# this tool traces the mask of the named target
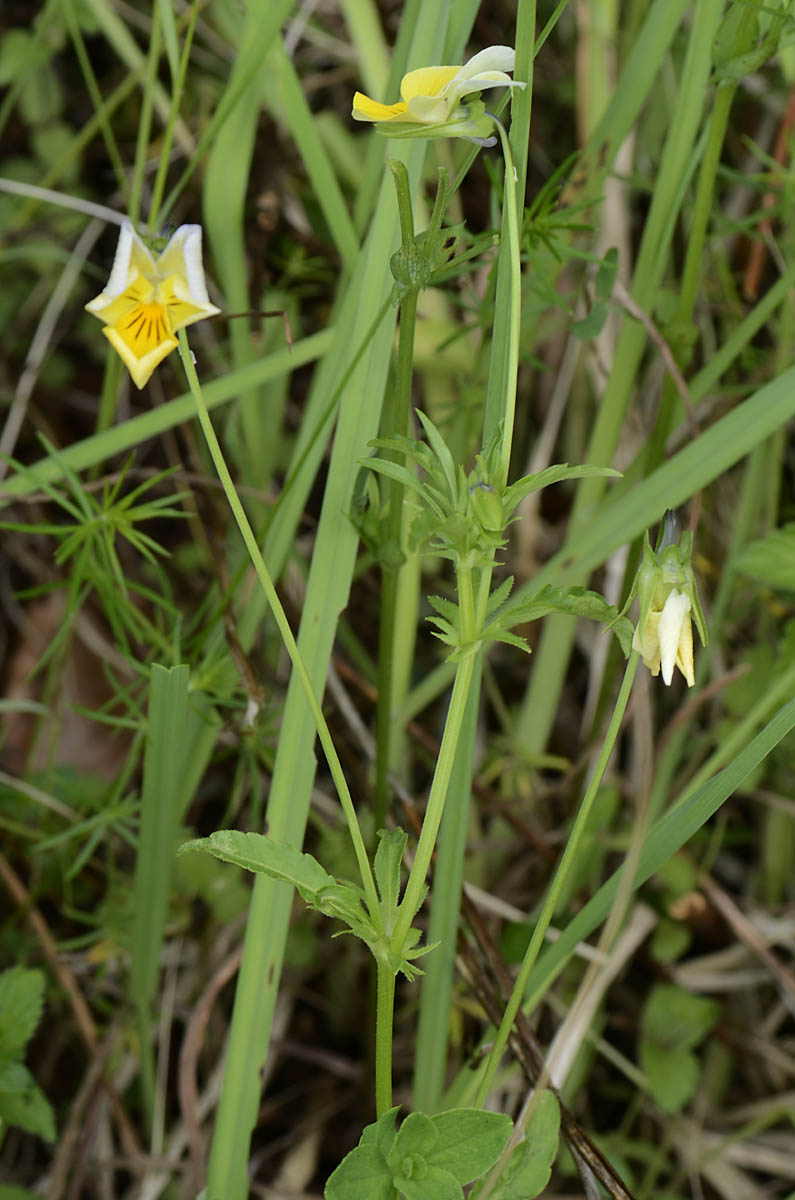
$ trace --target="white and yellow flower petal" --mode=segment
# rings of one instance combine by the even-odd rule
[[[431,66],[416,69],[409,72],[403,77],[400,88],[402,98],[406,103],[419,96],[432,98],[440,96],[447,85],[458,75],[461,68],[454,66]]]
[[[387,105],[374,100],[360,92],[356,92],[353,101],[352,115],[355,120],[381,123],[392,121],[408,121],[406,103],[401,101],[391,105]]]
[[[690,614],[691,604],[689,596],[685,593],[673,588],[666,600],[659,620],[658,633],[661,669],[664,681],[667,685],[671,684],[674,667],[678,667],[690,686],[694,685],[692,630]]]
[[[179,345],[177,339],[167,333],[162,313],[144,311],[134,311],[126,321],[114,326],[106,325],[102,331],[122,359],[137,387],[142,389],[159,363]]]
[[[500,46],[488,48],[475,56],[462,66],[446,90],[445,95],[456,103],[466,95],[496,87],[526,87],[523,82],[513,80],[506,72],[514,69],[515,54],[512,48]]]
[[[660,644],[658,631],[661,611],[651,609],[641,630],[640,623],[633,633],[632,648],[640,653],[644,664],[654,677],[660,674]]]
[[[219,312],[217,307],[209,303],[201,256],[201,227],[197,225],[180,226],[156,261],[129,222],[125,222],[122,227],[110,279],[104,291],[85,307],[105,324],[103,332],[123,360],[137,386],[142,389],[156,367],[178,344],[175,334],[178,329]]]
[[[460,67],[457,73],[458,78],[466,78],[485,75],[491,73],[502,73],[513,72],[515,65],[515,52],[512,47],[501,45],[488,47],[474,55],[464,64]]]
[[[173,276],[183,279],[192,301],[199,306],[209,304],[202,258],[202,230],[199,224],[181,225],[174,233],[165,248],[157,259],[156,268],[160,277],[166,279]]]
[[[434,66],[418,68],[405,74],[401,83],[401,101],[391,105],[382,104],[357,91],[354,97],[352,115],[356,120],[390,124],[441,126],[455,119],[460,100],[465,96],[498,86],[526,86],[512,80],[505,72],[513,69],[515,54],[510,47],[496,46],[482,51],[462,66]],[[453,135],[467,128],[465,122],[460,129],[451,127],[449,133]],[[465,117],[465,110],[461,110],[461,117]]]
[[[121,295],[136,274],[147,276],[156,273],[156,264],[152,253],[134,229],[131,223],[125,220],[121,227],[113,264],[108,282],[103,294],[111,297]]]

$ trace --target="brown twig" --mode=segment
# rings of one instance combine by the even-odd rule
[[[102,1083],[103,1072],[119,1035],[119,1022],[114,1022],[107,1034],[98,1054],[92,1058],[79,1090],[72,1103],[67,1123],[61,1134],[50,1171],[47,1191],[49,1200],[59,1200],[64,1194],[83,1130],[84,1115]]]
[[[198,1111],[197,1061],[212,1007],[219,993],[228,981],[237,973],[242,957],[242,945],[228,956],[212,976],[193,1011],[187,1026],[179,1057],[178,1080],[179,1103],[187,1132],[196,1192],[200,1191],[204,1185],[204,1172]]]
[[[613,1200],[633,1200],[633,1196],[615,1170],[591,1140],[562,1100],[549,1079],[542,1050],[537,1041],[527,1018],[520,1007],[508,1040],[529,1083],[533,1086],[540,1084],[555,1092],[560,1106],[562,1132],[575,1159],[580,1159],[594,1175]],[[462,910],[477,945],[477,950],[462,938],[460,942],[460,956],[470,983],[490,1022],[499,1027],[513,981],[476,907],[468,897],[462,893]],[[485,961],[494,981],[492,985],[479,956]]]
[[[780,986],[791,998],[795,1000],[795,975],[771,950],[757,929],[739,908],[730,896],[710,875],[703,873],[699,879],[699,884],[714,908],[723,918],[738,938],[772,973]]]
[[[687,386],[670,347],[648,314],[640,307],[620,280],[616,279],[613,288],[613,299],[633,317],[642,324],[647,334],[657,347],[662,357],[680,396],[694,435],[698,433],[699,429],[694,409]]]

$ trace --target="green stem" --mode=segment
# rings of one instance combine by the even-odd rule
[[[476,640],[476,632],[479,627],[476,622],[472,569],[469,565],[459,561],[457,572],[457,587],[461,620],[460,638],[462,646],[469,646]],[[491,570],[483,571],[483,576],[489,581],[491,577]]]
[[[376,1043],[375,1050],[375,1086],[377,1115],[380,1116],[392,1107],[392,1054],[394,1005],[396,977],[388,963],[378,960],[377,967]]]
[[[150,205],[148,227],[151,234],[155,234],[158,229],[159,214],[163,196],[175,126],[179,113],[198,11],[198,0],[194,0],[187,27],[185,41],[177,75],[174,85],[170,112],[164,133],[162,147]]]
[[[209,451],[253,566],[267,599],[293,667],[301,682],[348,824],[371,917],[377,922],[380,918],[380,907],[370,865],[348,786],[327,724],[285,613],[263,559],[256,539],[234,485],[212,424],[195,369],[185,330],[179,330],[179,351]]]
[[[571,831],[568,841],[547,894],[501,1023],[478,1091],[476,1105],[482,1107],[491,1087],[511,1030],[564,885],[572,867],[598,791],[611,756],[627,704],[639,659],[639,653],[633,650],[630,655],[612,717],[601,750]]]
[[[471,800],[483,659],[483,652],[477,655],[449,786],[450,799],[445,808],[439,831],[433,875],[433,894],[427,936],[428,944],[439,944],[426,960],[425,972],[420,983],[421,991],[414,1059],[412,1098],[414,1109],[432,1115],[441,1109],[448,1055],[448,1035],[455,965],[457,933],[460,920],[460,902],[471,807]]]
[[[408,931],[422,901],[426,878],[444,809],[451,774],[475,666],[476,653],[472,652],[458,664],[441,744],[416,853],[391,939],[392,948],[397,954],[402,951]]]
[[[501,142],[505,164],[504,191],[504,212],[508,235],[509,273],[509,323],[506,368],[504,382],[504,401],[499,485],[504,486],[508,478],[515,417],[521,311],[521,263],[516,192],[517,180],[508,136],[501,122],[495,120]]]

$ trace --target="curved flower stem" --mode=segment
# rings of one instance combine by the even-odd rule
[[[627,704],[639,659],[639,653],[633,649],[630,655],[612,717],[601,750],[572,828],[569,839],[549,889],[493,1045],[474,1104],[481,1108],[488,1094],[536,961],[563,887],[576,856],[596,796],[611,756]]]
[[[515,416],[521,313],[521,261],[516,191],[517,179],[508,137],[505,128],[497,118],[492,117],[499,134],[505,163],[504,190],[505,217],[507,225],[510,268],[510,315],[505,376],[505,396],[503,414],[500,466],[501,470],[500,484],[504,485],[508,479]]]
[[[327,724],[285,613],[228,469],[202,394],[185,331],[181,329],[179,333],[179,352],[196,405],[198,417],[215,467],[257,576],[265,594],[294,669],[302,684],[348,825],[362,880],[368,909],[374,922],[380,922],[380,905],[367,853],[347,783]]]

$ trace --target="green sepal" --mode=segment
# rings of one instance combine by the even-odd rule
[[[402,859],[408,842],[407,834],[401,829],[388,830],[382,828],[376,833],[379,841],[374,860],[374,873],[382,905],[384,915],[397,909],[400,893],[400,879]]]
[[[375,128],[380,134],[390,139],[462,137],[483,146],[490,146],[496,144],[496,139],[493,135],[493,119],[486,111],[484,102],[480,100],[473,100],[459,105],[447,121],[433,124],[425,124],[414,122],[375,122]]]

